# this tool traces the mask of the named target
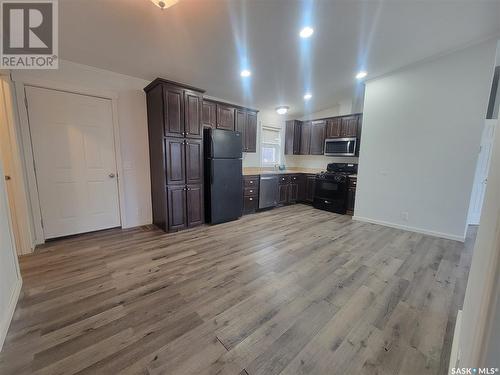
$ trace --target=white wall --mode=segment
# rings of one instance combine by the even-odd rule
[[[12,80],[44,86],[59,85],[67,85],[77,89],[87,90],[106,91],[117,95],[118,117],[123,168],[122,179],[124,188],[125,206],[120,208],[125,212],[125,226],[130,227],[151,223],[152,219],[151,214],[150,180],[146,102],[143,89],[149,82],[144,80],[66,61],[60,61],[59,70],[40,70],[12,71]]]
[[[2,347],[12,318],[19,294],[21,286],[21,279],[18,269],[17,258],[15,254],[14,243],[10,223],[10,219],[7,194],[5,184],[3,166],[0,159],[0,351]]]
[[[499,352],[500,334],[499,330],[500,314],[499,294],[500,290],[500,153],[500,131],[496,131],[484,203],[470,270],[464,303],[460,335],[461,339],[458,346],[459,367],[474,367],[490,365],[496,367],[500,365],[498,356]]]
[[[355,211],[358,219],[396,226],[455,239],[464,239],[467,215],[481,133],[485,118],[495,56],[496,42],[486,42],[433,60],[419,63],[367,83],[364,104],[363,129],[360,152],[358,182]],[[408,220],[403,217],[408,212]]]

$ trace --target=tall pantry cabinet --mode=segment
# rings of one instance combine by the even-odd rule
[[[204,215],[203,210],[203,132],[201,119],[204,90],[170,81],[158,78],[145,88],[147,103],[151,180],[153,223],[165,231],[175,231],[202,224]]]

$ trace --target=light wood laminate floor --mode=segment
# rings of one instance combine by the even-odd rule
[[[354,221],[349,217],[318,210],[304,205],[294,205],[243,217],[237,221],[168,235],[152,227],[127,230],[112,230],[70,238],[47,244],[35,254],[21,258],[23,290],[0,360],[0,374],[170,374],[266,374],[329,374],[446,374],[456,313],[463,301],[475,233],[471,233],[466,244]]]

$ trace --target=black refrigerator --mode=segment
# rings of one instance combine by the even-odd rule
[[[217,224],[237,219],[242,216],[243,202],[242,175],[242,140],[241,133],[227,130],[215,129],[204,129],[205,171],[205,219],[207,223]]]

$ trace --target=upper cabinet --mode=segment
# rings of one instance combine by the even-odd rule
[[[341,120],[342,125],[341,128],[341,137],[356,137],[358,132],[358,122],[359,116],[349,116],[345,117],[342,117]]]
[[[202,118],[203,126],[213,128],[237,131],[241,133],[242,137],[242,152],[256,152],[257,140],[257,117],[258,111],[226,103],[205,99],[203,103]]]
[[[170,137],[176,137],[174,136],[183,137],[184,135],[184,89],[168,85],[163,85],[164,105],[163,104],[164,116],[164,135]]]
[[[290,120],[286,122],[285,143],[285,155],[320,155],[324,154],[324,147],[325,139],[334,138],[342,138],[355,137],[359,139],[361,135],[361,130],[362,114],[353,114],[353,115],[333,117],[325,119],[306,121]]]
[[[310,152],[311,155],[322,155],[324,152],[325,130],[326,132],[325,126],[326,122],[323,120],[316,121],[311,121],[311,129]]]
[[[202,112],[202,123],[204,127],[212,128],[216,128],[216,103],[212,101],[204,100],[203,99]]]
[[[216,125],[217,129],[231,130],[235,130],[235,108],[225,105],[217,103],[217,118]]]
[[[309,155],[310,153],[311,130],[311,121],[306,121],[302,123],[300,137],[300,150],[299,154],[302,155]]]
[[[341,126],[342,118],[340,117],[334,117],[336,118],[327,119],[326,122],[326,138],[337,138],[341,137],[342,132],[341,130]]]
[[[300,155],[301,135],[301,130],[302,122],[297,120],[290,120],[286,122],[285,139],[285,155]]]

